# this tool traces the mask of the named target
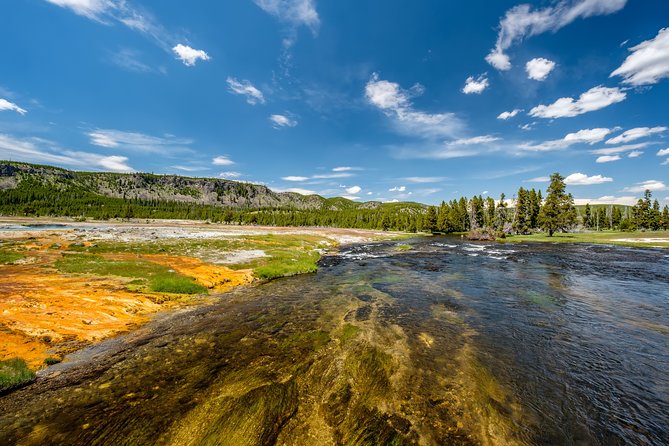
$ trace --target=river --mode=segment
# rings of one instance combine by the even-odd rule
[[[62,362],[43,371],[35,383],[0,398],[0,444],[133,445],[137,444],[322,445],[334,444],[575,445],[669,445],[669,251],[592,245],[471,243],[447,236],[345,247],[338,256],[323,257],[318,273],[283,279],[223,295],[216,304],[163,315],[135,331],[75,353]]]

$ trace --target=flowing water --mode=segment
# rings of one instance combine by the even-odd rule
[[[0,444],[156,444],[303,445],[354,444],[493,444],[654,445],[669,444],[669,256],[666,251],[583,245],[521,245],[475,244],[452,238],[426,238],[407,241],[413,249],[401,253],[394,242],[344,248],[339,256],[323,258],[319,273],[284,279],[223,295],[217,304],[161,317],[141,329],[74,354],[66,362],[48,368],[34,384],[0,398]]]

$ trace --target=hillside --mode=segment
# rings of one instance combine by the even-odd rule
[[[201,178],[143,173],[78,172],[51,166],[5,161],[0,161],[0,215],[48,215],[99,218],[185,218],[232,222],[297,225],[326,225],[350,227],[408,227],[415,216],[422,214],[426,206],[416,203],[388,203],[372,202],[359,203],[339,197],[333,198],[285,192],[275,192],[263,185],[211,178]]]

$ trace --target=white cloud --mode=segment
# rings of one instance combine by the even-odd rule
[[[636,144],[632,144],[615,147],[610,147],[599,149],[594,150],[590,153],[601,155],[610,155],[622,153],[635,150],[640,149],[647,147],[650,143],[640,143]]]
[[[203,50],[198,50],[186,45],[178,44],[171,49],[177,56],[186,66],[194,66],[199,59],[205,61],[210,60],[210,56]]]
[[[661,133],[669,129],[663,126],[658,126],[653,128],[645,127],[641,127],[630,129],[619,135],[606,141],[606,144],[613,144],[626,143],[658,133]]]
[[[623,83],[629,84],[635,86],[655,84],[664,78],[669,77],[669,28],[663,28],[658,33],[656,37],[650,40],[645,41],[629,49],[631,53],[626,59],[621,66],[611,73],[611,76],[619,76],[623,77]]]
[[[617,87],[610,88],[602,86],[596,86],[585,92],[576,100],[569,97],[564,97],[557,100],[552,104],[548,105],[540,105],[531,109],[529,113],[530,116],[542,118],[551,118],[574,117],[589,112],[601,109],[613,104],[620,102],[626,99],[626,93]]]
[[[533,122],[531,123],[527,123],[522,125],[518,125],[521,130],[527,131],[531,130],[536,123],[537,122]]]
[[[343,172],[359,170],[363,170],[363,169],[359,167],[344,166],[340,166],[332,169],[333,172]]]
[[[461,91],[466,94],[480,94],[489,86],[489,82],[485,74],[484,74],[474,78],[473,76],[467,77],[465,85]]]
[[[235,164],[234,161],[230,160],[228,157],[224,156],[217,156],[212,159],[212,163],[215,165],[230,165]]]
[[[405,177],[404,179],[412,183],[422,184],[429,183],[435,183],[444,181],[447,177],[438,177],[418,176],[414,176],[412,177]]]
[[[528,78],[539,81],[545,80],[551,72],[556,66],[555,62],[544,58],[534,58],[526,63],[526,71],[528,75]]]
[[[392,119],[400,131],[423,138],[453,136],[461,129],[463,123],[452,113],[442,113],[432,114],[414,110],[411,102],[411,98],[424,92],[424,88],[417,84],[409,90],[402,89],[399,84],[379,79],[378,73],[374,73],[365,87],[365,96],[369,103],[383,111],[388,117]]]
[[[581,173],[574,173],[567,176],[564,180],[565,184],[570,185],[591,185],[600,184],[613,181],[613,179],[609,177],[604,177],[601,175],[588,176],[588,175]]]
[[[643,155],[644,152],[635,150],[630,152],[629,152],[627,156],[629,158],[636,158],[642,155]]]
[[[565,149],[575,144],[589,144],[591,145],[601,141],[610,133],[616,129],[600,128],[594,128],[592,129],[585,129],[565,135],[563,139],[545,141],[540,143],[527,143],[519,144],[517,147],[524,151],[539,152]],[[604,154],[608,153],[600,153]]]
[[[68,8],[77,14],[98,21],[103,21],[104,15],[108,13],[109,10],[115,8],[115,2],[107,0],[45,0],[48,2],[64,8]]]
[[[298,26],[303,25],[309,28],[314,34],[318,30],[320,23],[320,19],[313,0],[254,0],[254,3],[266,12],[276,17],[282,21],[286,22],[294,26]]]
[[[262,92],[254,86],[248,80],[244,80],[240,81],[232,77],[228,77],[226,81],[229,87],[229,91],[233,93],[246,96],[246,99],[249,104],[254,105],[265,102],[264,96]]]
[[[523,111],[522,109],[515,109],[511,111],[507,111],[500,113],[497,117],[497,119],[503,120],[507,120],[514,117],[519,113]]]
[[[592,129],[584,129],[574,133],[569,133],[564,137],[564,141],[572,143],[586,143],[591,145],[597,143],[601,141],[609,134],[613,131],[613,129],[603,128],[594,128]]]
[[[601,155],[603,156],[599,156],[596,160],[596,163],[605,163],[617,161],[621,159],[622,158],[618,155]]]
[[[118,172],[131,172],[135,170],[127,164],[128,157],[113,155],[103,155],[60,148],[53,142],[37,138],[20,139],[4,134],[0,134],[0,159],[4,159],[34,163],[48,163],[86,169],[100,169]]]
[[[26,114],[27,112],[28,111],[11,102],[5,99],[1,98],[0,99],[0,111],[4,111],[8,110],[10,111],[14,111],[22,115]]]
[[[669,156],[669,148],[664,148],[666,149],[662,149],[657,152],[657,156]]]
[[[387,191],[392,192],[404,192],[406,191],[406,187],[404,186],[398,186],[391,188]]]
[[[348,172],[334,172],[336,173],[321,174],[317,174],[312,176],[311,178],[314,179],[328,179],[347,178],[353,176],[353,174]]]
[[[550,177],[546,176],[540,176],[542,177],[537,177],[526,180],[525,181],[525,182],[538,183],[546,183],[550,181]]]
[[[283,127],[295,127],[298,123],[297,121],[290,118],[284,115],[276,114],[272,114],[269,119],[275,124],[273,125],[276,129]]]
[[[97,129],[86,134],[88,135],[91,145],[108,148],[115,148],[126,151],[150,153],[162,154],[180,152],[193,152],[190,147],[194,140],[174,137],[173,135],[165,135],[161,137],[149,135],[137,132],[129,132],[113,129]]]
[[[295,182],[301,182],[306,181],[310,179],[309,177],[299,176],[285,176],[287,177],[282,177],[282,180],[286,181]]]
[[[636,185],[624,188],[623,191],[628,192],[642,193],[646,190],[655,191],[664,191],[669,189],[662,181],[654,180],[647,180],[642,182],[636,184]]]
[[[584,204],[597,205],[611,204],[618,205],[625,205],[630,206],[635,205],[638,199],[633,196],[603,196],[599,198],[575,198],[574,201],[575,205],[586,205]]]
[[[345,188],[345,191],[348,193],[346,194],[353,195],[358,194],[362,190],[360,186],[355,185],[347,188]]]
[[[555,32],[577,19],[600,15],[605,15],[617,12],[625,6],[627,0],[561,0],[548,7],[534,9],[528,4],[517,5],[508,10],[505,15],[500,21],[498,37],[495,46],[485,60],[499,70],[507,70],[511,68],[510,58],[504,53],[514,44],[520,42],[526,38],[548,32]]]
[[[241,177],[243,175],[239,172],[233,171],[224,171],[219,174],[219,177],[226,179],[230,179],[237,178]]]
[[[501,138],[490,135],[484,135],[480,136],[459,139],[446,143],[451,146],[471,145],[484,144],[500,140]]]

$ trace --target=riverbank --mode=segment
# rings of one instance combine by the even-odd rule
[[[402,237],[402,234],[374,231],[322,228],[282,228],[218,225],[189,221],[74,222],[66,219],[35,219],[13,218],[0,220],[0,334],[3,340],[0,350],[0,362],[20,357],[33,371],[60,361],[64,356],[83,347],[134,329],[146,323],[157,313],[212,303],[224,293],[239,287],[274,278],[316,271],[316,263],[322,254],[336,249],[341,244],[365,242]]]
[[[503,239],[497,239],[501,242],[517,243],[534,242],[565,243],[611,244],[619,246],[669,249],[669,231],[602,231],[600,232],[564,233],[555,233],[551,238],[545,233],[522,235],[510,235]]]

